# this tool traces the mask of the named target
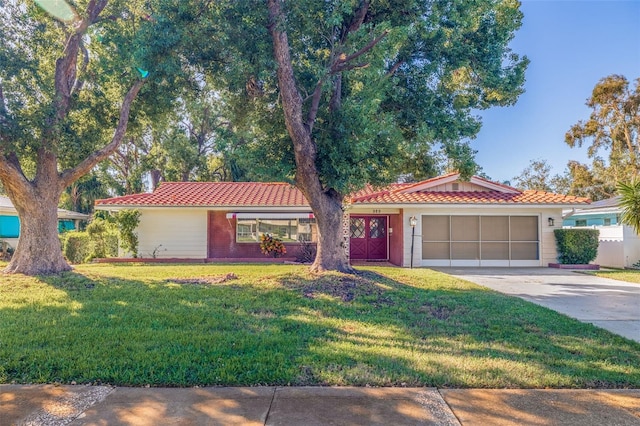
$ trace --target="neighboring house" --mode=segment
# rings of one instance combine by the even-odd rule
[[[4,196],[0,196],[0,240],[8,242],[11,247],[16,247],[20,232],[20,223],[17,211],[8,197]],[[80,221],[89,220],[89,215],[84,214],[62,209],[58,209],[58,228],[60,232],[77,229]]]
[[[382,189],[368,188],[351,195],[345,205],[345,237],[351,260],[366,261],[385,261],[401,266],[543,266],[556,261],[557,254],[553,229],[561,227],[562,210],[589,205],[588,199],[536,191],[522,191],[477,177],[463,182],[458,174],[453,173],[417,183],[394,184]],[[138,229],[140,256],[212,261],[265,259],[259,248],[259,236],[263,233],[275,234],[285,242],[288,258],[292,260],[305,243],[317,241],[317,227],[309,205],[300,191],[287,183],[266,183],[200,182],[184,183],[164,182],[152,193],[139,194],[96,201],[96,209],[114,211],[137,208],[141,213]]]
[[[587,227],[599,230],[599,241],[598,254],[593,263],[604,266],[620,268],[631,267],[640,260],[640,237],[630,226],[622,224],[620,218],[623,210],[619,206],[620,196],[595,202],[585,207],[564,212],[563,227]]]

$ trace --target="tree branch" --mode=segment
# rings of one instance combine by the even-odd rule
[[[109,157],[118,147],[121,143],[125,135],[128,123],[131,105],[141,88],[144,84],[146,80],[138,80],[131,88],[124,98],[123,103],[121,107],[119,119],[112,141],[101,149],[96,151],[91,154],[75,167],[64,171],[60,176],[59,180],[59,184],[63,188],[67,187],[74,181],[90,171],[95,165]]]
[[[83,61],[80,70],[80,75],[85,73],[89,63],[89,53],[83,41],[80,39],[79,48],[82,52],[83,56]],[[71,93],[75,93],[81,90],[84,84],[84,78],[77,78],[74,86]]]
[[[54,89],[55,87],[54,104],[55,115],[48,120],[47,127],[48,131],[43,134],[43,142],[50,140],[51,135],[57,125],[68,113],[70,106],[70,99],[73,89],[76,85],[78,51],[81,47],[82,41],[82,37],[92,23],[94,23],[98,16],[106,6],[108,0],[90,0],[86,12],[87,18],[78,21],[75,26],[75,32],[69,36],[62,56],[56,60]]]
[[[5,116],[7,111],[6,108],[6,104],[3,91],[3,86],[1,80],[0,82],[0,114],[1,116]]]
[[[313,92],[311,106],[307,116],[306,126],[307,126],[309,133],[311,133],[319,108],[319,104],[321,99],[322,91],[322,87],[327,78],[323,78],[319,80]]]
[[[353,18],[346,32],[344,33],[342,41],[343,42],[345,41],[348,34],[356,31],[360,28],[363,23],[367,13],[370,5],[370,1],[363,1],[360,6]]]
[[[10,194],[17,194],[21,193],[24,194],[31,193],[33,189],[28,179],[24,174],[19,162],[17,156],[14,152],[12,152],[5,156],[0,156],[0,181],[2,181],[5,189]]]
[[[346,71],[357,69],[365,68],[369,66],[368,62],[364,63],[354,64],[343,64],[338,67],[337,67],[336,71],[331,74],[337,74]]]
[[[3,92],[3,86],[0,81],[0,141],[9,141],[9,135],[3,131],[3,127],[8,120],[7,113],[6,104]],[[2,155],[2,148],[0,145],[0,155]]]
[[[385,30],[382,34],[372,40],[366,45],[357,51],[348,56],[340,57],[336,62],[331,68],[331,72],[334,73],[340,72],[339,68],[353,60],[361,56],[369,51],[379,43],[382,39],[388,35],[389,31]]]
[[[395,74],[395,73],[399,68],[399,67],[403,65],[405,61],[403,60],[399,60],[401,61],[396,62],[392,67],[387,73],[386,76],[389,77],[390,77]]]

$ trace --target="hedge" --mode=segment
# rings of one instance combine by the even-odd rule
[[[118,255],[118,239],[117,234],[109,232],[102,234],[97,238],[90,236],[88,232],[70,231],[61,235],[63,253],[67,260],[74,264],[88,262],[97,257],[114,257]]]
[[[595,229],[579,229],[574,228],[570,229],[558,229],[554,230],[558,251],[558,262],[561,264],[587,264],[596,258],[599,242],[599,231]]]

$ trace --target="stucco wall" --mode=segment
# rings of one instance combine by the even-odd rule
[[[234,218],[227,218],[228,211],[210,211],[208,214],[210,238],[209,239],[208,258],[215,259],[238,259],[265,260],[269,259],[266,255],[262,253],[258,242],[236,242],[236,226],[237,220]],[[287,252],[283,257],[278,258],[279,260],[294,261],[300,256],[303,249],[303,244],[287,242],[283,244],[285,245]],[[315,248],[315,243],[311,243]]]
[[[402,214],[393,214],[389,216],[389,228],[393,230],[389,238],[389,262],[395,265],[401,266],[403,262],[403,232],[404,224]]]
[[[154,250],[156,258],[207,258],[207,211],[202,209],[176,208],[174,209],[167,209],[141,210],[140,224],[137,229],[139,240],[139,257],[154,257]]]
[[[546,266],[557,261],[557,250],[553,230],[562,227],[562,208],[516,208],[484,207],[459,207],[453,208],[449,207],[436,207],[415,209],[409,208],[404,209],[403,219],[404,227],[404,261],[403,266],[410,267],[411,251],[412,229],[409,225],[409,218],[414,215],[419,220],[415,229],[415,237],[413,255],[413,263],[414,267],[422,265],[422,223],[420,219],[423,214],[436,215],[538,215],[540,238],[540,261],[530,262],[534,266]],[[553,218],[555,222],[553,227],[549,226],[548,221],[549,216]]]

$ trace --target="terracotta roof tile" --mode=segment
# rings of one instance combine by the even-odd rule
[[[462,191],[440,192],[430,191],[407,193],[396,191],[383,190],[376,193],[365,194],[351,198],[352,204],[585,204],[589,204],[590,200],[585,198],[549,193],[542,191],[526,191],[515,193],[509,193],[494,191],[476,191],[466,192]]]
[[[115,206],[119,205],[128,206],[160,206],[175,207],[182,206],[195,207],[218,206],[279,206],[286,207],[301,206],[308,207],[308,203],[300,191],[292,185],[285,183],[226,182],[164,182],[152,193],[138,194],[99,200],[95,201],[98,206]]]
[[[153,193],[137,194],[100,200],[95,201],[97,206],[186,207],[309,207],[304,195],[295,187],[287,183],[227,182],[163,182]],[[585,198],[555,194],[542,191],[515,191],[503,192],[498,190],[488,191],[424,191],[408,192],[404,191],[416,184],[392,184],[385,188],[376,188],[368,186],[348,197],[347,201],[353,204],[497,204],[535,205],[539,204],[562,205],[588,205],[591,201]]]

